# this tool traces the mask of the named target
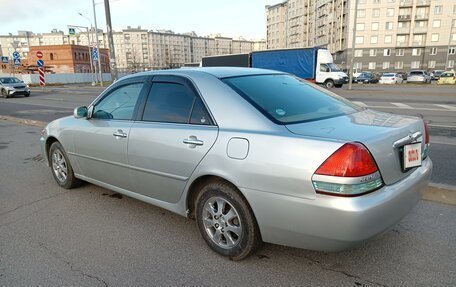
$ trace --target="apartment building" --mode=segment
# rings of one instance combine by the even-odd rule
[[[353,35],[353,29],[356,25],[354,61],[354,68],[359,71],[366,70],[379,72],[392,71],[409,71],[413,69],[422,69],[427,70],[455,68],[456,52],[456,0],[320,0],[316,1],[304,0],[289,0],[273,6],[266,6],[268,32],[267,37],[268,48],[283,48],[317,46],[327,47],[333,54],[336,62],[345,69],[349,68]],[[284,27],[282,34],[277,33],[277,27]],[[355,22],[355,10],[357,10],[357,18]],[[285,36],[285,40],[280,40],[281,36]],[[285,19],[278,23],[277,19]],[[282,9],[276,9],[279,4]],[[282,16],[277,17],[281,12]]]
[[[114,47],[116,56],[117,68],[122,72],[146,70],[175,68],[180,67],[187,63],[201,62],[202,57],[207,56],[249,52],[266,48],[265,40],[253,41],[224,37],[219,34],[206,37],[199,37],[195,32],[179,34],[169,30],[158,30],[154,31],[145,29],[128,27],[121,31],[113,32]],[[0,55],[11,55],[14,50],[18,51],[23,59],[28,58],[31,46],[60,45],[66,45],[95,46],[95,30],[89,32],[77,30],[75,35],[68,35],[60,31],[54,30],[50,33],[36,34],[29,31],[21,31],[16,35],[0,35]],[[99,29],[98,36],[100,48],[108,48],[107,34]]]

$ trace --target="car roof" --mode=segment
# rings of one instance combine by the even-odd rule
[[[196,68],[174,69],[142,72],[126,76],[121,79],[125,79],[137,76],[167,75],[180,75],[191,76],[197,74],[204,73],[209,74],[215,77],[220,78],[224,78],[233,77],[254,75],[271,74],[287,74],[279,71],[265,69],[253,68],[231,67],[198,67]]]

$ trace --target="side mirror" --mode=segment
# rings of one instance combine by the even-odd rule
[[[81,106],[74,109],[74,117],[78,119],[81,118],[86,118],[88,114],[88,108],[85,106]]]

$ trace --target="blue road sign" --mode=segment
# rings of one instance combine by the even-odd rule
[[[20,66],[21,64],[21,59],[19,58],[15,58],[13,61],[14,65],[16,66]]]
[[[43,67],[44,65],[44,61],[42,59],[38,59],[40,60],[37,60],[37,66],[39,67]]]
[[[2,59],[2,63],[6,64],[10,61],[9,60],[7,56],[3,56],[1,57]]]
[[[16,51],[14,52],[13,53],[13,58],[15,59],[19,59],[20,58],[20,54]]]
[[[97,47],[96,49],[95,47],[92,52],[92,57],[93,61],[98,61],[99,56],[98,51]]]

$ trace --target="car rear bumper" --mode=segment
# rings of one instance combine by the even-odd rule
[[[307,249],[326,251],[337,251],[349,248],[359,243],[369,239],[389,229],[405,216],[419,201],[428,184],[432,171],[432,161],[428,158],[423,161],[422,166],[418,168],[406,178],[392,185],[386,186],[372,193],[359,197],[349,198],[319,195],[313,200],[292,197],[248,189],[241,189],[251,206],[256,217],[264,241],[272,243]]]

